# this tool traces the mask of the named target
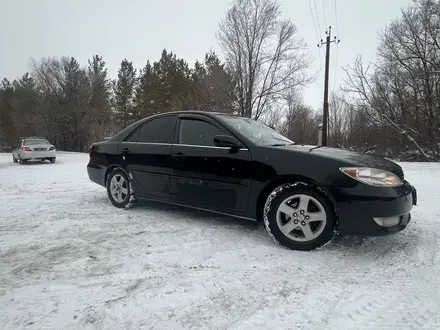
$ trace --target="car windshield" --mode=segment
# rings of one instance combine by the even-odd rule
[[[294,144],[294,142],[285,137],[273,129],[262,123],[256,120],[248,118],[232,116],[225,115],[221,117],[227,124],[257,145],[283,145]]]
[[[23,145],[31,146],[32,145],[46,145],[51,144],[45,139],[25,139]]]

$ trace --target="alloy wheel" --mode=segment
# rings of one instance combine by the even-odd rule
[[[298,242],[308,242],[313,240],[319,236],[323,231],[326,225],[327,219],[325,208],[318,200],[311,196],[303,194],[298,194],[286,198],[280,205],[276,213],[276,222],[281,232],[288,238]]]

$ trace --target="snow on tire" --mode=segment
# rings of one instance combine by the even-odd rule
[[[313,186],[305,183],[298,182],[281,185],[272,192],[267,199],[264,207],[263,216],[266,230],[271,238],[277,243],[289,249],[307,251],[321,247],[331,241],[336,232],[335,229],[337,223],[335,213],[332,205],[328,198]]]
[[[126,173],[120,168],[115,168],[108,176],[106,185],[108,197],[111,202],[115,207],[122,208],[130,208],[136,201],[135,197],[132,190],[130,181]]]

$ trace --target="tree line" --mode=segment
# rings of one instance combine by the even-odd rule
[[[60,150],[73,151],[86,151],[91,142],[101,140],[115,133],[135,121],[150,115],[173,110],[190,108],[214,111],[222,109],[232,109],[230,96],[233,86],[231,78],[216,54],[212,52],[207,53],[202,63],[195,63],[194,69],[190,69],[187,63],[171,52],[164,50],[158,62],[148,63],[138,71],[131,62],[125,59],[121,62],[117,79],[110,79],[105,62],[101,56],[95,55],[88,62],[87,67],[82,67],[74,57],[46,58],[32,62],[32,72],[24,74],[21,78],[12,82],[4,78],[0,85],[0,111],[1,139],[6,146],[14,145],[20,136],[47,136]]]
[[[166,48],[156,62],[147,61],[143,68],[137,68],[127,59],[122,59],[116,80],[110,77],[103,56],[93,55],[83,67],[74,57],[46,58],[31,61],[30,70],[14,81],[4,78],[0,84],[0,147],[12,147],[20,136],[46,136],[60,149],[68,151],[86,151],[90,144],[113,134],[140,118],[167,111],[192,109],[233,113],[263,121],[298,143],[317,144],[318,129],[322,121],[322,109],[314,109],[304,103],[302,96],[303,88],[319,77],[310,73],[311,54],[292,21],[281,17],[281,9],[276,0],[235,0],[220,23],[216,36],[224,56],[224,61],[213,51],[207,52],[202,60],[191,65]],[[440,0],[415,0],[410,6],[402,9],[400,17],[391,23],[380,33],[376,59],[371,63],[364,63],[360,55],[352,65],[344,68],[345,84],[331,94],[328,141],[330,146],[407,160],[439,160],[440,153]]]

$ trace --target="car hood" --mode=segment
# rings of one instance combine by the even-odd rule
[[[402,168],[397,164],[389,160],[382,158],[360,153],[336,148],[324,147],[320,147],[309,145],[293,145],[286,147],[294,151],[311,154],[316,156],[339,161],[350,166],[354,166],[378,168],[392,172],[399,175],[403,175]]]

